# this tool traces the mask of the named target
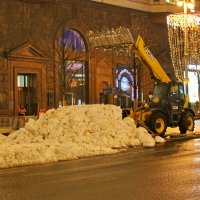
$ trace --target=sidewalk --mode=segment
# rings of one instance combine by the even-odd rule
[[[7,135],[13,131],[15,130],[11,128],[13,127],[0,127],[0,134]]]
[[[7,135],[11,132],[20,129],[18,128],[23,128],[25,124],[30,118],[37,119],[37,116],[15,116],[11,117],[1,117],[1,122],[5,122],[4,123],[0,123],[0,134]]]

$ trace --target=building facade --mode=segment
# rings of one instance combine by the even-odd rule
[[[113,88],[117,88],[127,93],[131,99],[136,98],[143,101],[153,89],[154,83],[151,79],[146,69],[139,65],[139,63],[125,51],[106,51],[102,48],[96,49],[91,46],[87,36],[88,31],[92,30],[94,31],[106,29],[110,29],[122,26],[128,27],[135,33],[139,31],[147,45],[166,71],[173,79],[174,77],[170,58],[166,23],[163,19],[163,14],[159,15],[132,9],[114,6],[91,1],[81,0],[69,0],[63,1],[55,0],[33,0],[29,1],[23,0],[2,0],[0,11],[0,45],[1,49],[0,68],[0,116],[6,116],[8,117],[17,115],[18,105],[23,104],[27,111],[27,115],[37,115],[39,109],[44,108],[48,109],[64,105],[79,104],[88,104],[101,103],[101,96],[105,89]],[[163,20],[159,20],[161,16]]]

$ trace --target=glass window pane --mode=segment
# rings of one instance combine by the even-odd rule
[[[67,29],[69,30],[64,30],[62,37],[61,35],[60,46],[64,46],[64,48],[69,50],[74,51],[84,52],[86,51],[85,44],[80,34],[77,32],[73,30],[71,30]]]
[[[22,75],[18,75],[17,80],[18,81],[17,86],[20,87],[24,87],[24,76]]]

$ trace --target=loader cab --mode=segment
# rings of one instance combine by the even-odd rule
[[[173,83],[171,84],[170,93],[170,102],[171,114],[173,121],[175,121],[179,120],[180,115],[182,112],[183,107],[185,103],[185,99],[184,88],[183,84],[179,82],[175,83]]]
[[[184,86],[183,85],[181,82],[171,82],[167,83],[161,82],[156,84],[154,89],[153,96],[151,102],[152,107],[157,107],[157,106],[161,107],[165,109],[165,111],[169,110],[169,111],[172,115],[176,114],[180,114],[185,102]]]
[[[153,95],[151,101],[152,104],[159,104],[164,105],[168,104],[169,98],[168,93],[169,95],[169,84],[167,83],[162,82],[160,83],[156,83],[154,88]]]

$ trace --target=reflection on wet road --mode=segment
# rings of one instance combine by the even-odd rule
[[[95,157],[44,165],[3,169],[0,170],[0,200],[91,200],[176,200],[200,199],[200,139],[196,138],[194,139],[174,139],[163,144],[159,144],[152,148],[145,148],[141,147],[131,148],[126,152],[115,155]]]

